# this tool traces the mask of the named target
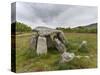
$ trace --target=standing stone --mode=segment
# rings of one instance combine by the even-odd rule
[[[64,45],[68,45],[68,40],[67,42],[64,36],[64,33],[60,31],[61,32],[57,33],[58,40],[59,39]]]
[[[66,51],[66,48],[64,44],[57,38],[54,39],[56,48],[58,49],[60,53],[62,53]]]
[[[30,47],[34,49],[35,51],[37,42],[37,36],[35,35],[33,36],[32,37],[30,43]]]
[[[38,56],[40,54],[46,54],[47,52],[47,42],[45,37],[38,36],[40,37],[38,37],[37,48],[37,52]]]
[[[50,35],[48,35],[47,37],[46,35],[47,41],[47,47],[50,48],[54,47],[53,41]]]
[[[64,44],[66,43],[64,36],[65,35],[61,32],[60,32],[56,34],[58,35],[57,36],[60,41]]]

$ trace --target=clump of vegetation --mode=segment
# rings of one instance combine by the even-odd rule
[[[15,22],[11,24],[12,30],[13,31],[18,32],[16,33],[28,32],[32,32],[32,28],[27,25],[23,23],[17,22]]]

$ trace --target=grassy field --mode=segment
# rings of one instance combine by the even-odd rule
[[[36,54],[36,50],[32,50],[30,47],[30,39],[32,35],[33,34],[23,35],[17,35],[16,38],[16,71],[19,72],[27,72],[42,71],[46,71],[61,70],[76,69],[92,68],[96,68],[97,66],[97,39],[96,34],[88,33],[65,33],[66,40],[70,41],[69,42],[69,44],[68,51],[70,52],[74,52],[76,56],[77,55],[81,55],[83,56],[87,55],[91,57],[89,58],[87,58],[83,57],[79,59],[80,58],[74,58],[72,61],[62,64],[59,63],[60,57],[60,56],[59,52],[55,49],[48,49],[48,51],[47,55],[37,56]],[[87,47],[88,45],[87,49],[88,47],[87,51],[82,52],[77,50],[77,48],[78,48],[80,44],[83,40],[86,40],[88,44]]]

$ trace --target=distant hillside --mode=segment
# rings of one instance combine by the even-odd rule
[[[94,24],[91,24],[87,26],[84,27],[88,28],[97,28],[97,23],[92,23]]]
[[[89,25],[83,26],[79,26],[74,28],[80,28],[81,27],[90,29],[93,28],[91,29],[96,29],[97,27],[97,23],[94,23]]]
[[[83,33],[97,33],[97,23],[95,23],[88,25],[84,26],[80,26],[73,28],[57,28],[55,29],[61,30],[65,32],[70,32]]]

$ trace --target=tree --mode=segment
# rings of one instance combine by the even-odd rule
[[[30,27],[25,24],[18,22],[13,23],[11,25],[13,30],[15,27],[15,32],[31,32],[32,31],[31,27]]]

